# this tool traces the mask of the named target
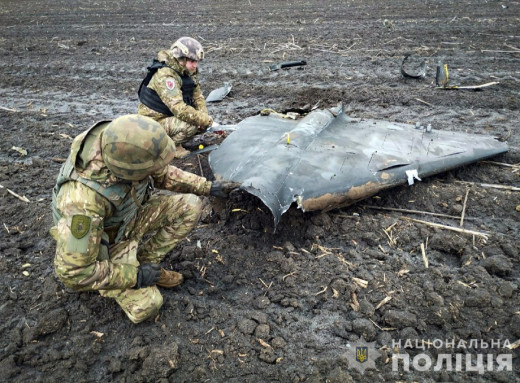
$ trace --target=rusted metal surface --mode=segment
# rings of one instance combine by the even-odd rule
[[[243,189],[261,199],[273,214],[276,226],[281,216],[294,202],[305,211],[326,210],[349,205],[371,196],[384,189],[409,182],[415,170],[417,179],[471,163],[507,151],[507,145],[488,136],[442,131],[430,126],[426,127],[375,120],[352,119],[340,111],[316,110],[299,120],[284,119],[280,115],[256,116],[245,119],[237,125],[237,130],[228,136],[218,149],[211,153],[209,161],[216,178],[241,182]]]

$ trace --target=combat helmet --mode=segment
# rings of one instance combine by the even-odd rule
[[[186,57],[192,60],[201,61],[204,59],[204,51],[202,45],[196,40],[190,37],[182,37],[175,41],[171,47],[171,52],[172,56],[178,59]]]
[[[175,156],[175,144],[159,123],[150,118],[136,114],[132,114],[119,117],[110,122],[104,131],[101,140],[102,157],[107,167],[116,177],[127,180],[134,181],[142,180],[155,171],[165,167]]]

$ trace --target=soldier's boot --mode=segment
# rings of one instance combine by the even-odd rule
[[[178,144],[177,146],[176,144],[175,157],[173,158],[183,158],[192,152],[186,149],[180,144]]]
[[[161,272],[159,281],[157,283],[158,286],[165,288],[171,288],[175,287],[179,285],[183,282],[183,275],[179,273],[174,271],[166,270],[163,268],[161,268]]]

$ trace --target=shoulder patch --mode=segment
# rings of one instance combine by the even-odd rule
[[[167,78],[165,81],[165,85],[167,89],[172,90],[175,88],[175,80],[172,78]]]
[[[75,215],[72,217],[71,224],[71,232],[73,236],[77,239],[80,239],[84,237],[90,231],[91,219],[90,217],[83,215]]]

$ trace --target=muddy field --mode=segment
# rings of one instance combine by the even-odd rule
[[[158,1],[57,0],[28,2],[3,0],[0,9],[0,264],[0,381],[26,382],[95,381],[138,382],[435,382],[520,382],[519,351],[501,347],[520,339],[519,179],[520,147],[520,3],[516,1],[464,0],[272,1],[242,0]],[[187,280],[178,290],[163,290],[165,304],[156,320],[134,326],[115,303],[94,293],[74,293],[65,289],[53,274],[54,245],[49,235],[51,188],[73,137],[98,120],[136,112],[138,86],[155,53],[183,35],[193,36],[205,45],[207,59],[199,65],[204,94],[230,80],[234,90],[222,103],[209,105],[210,114],[221,124],[235,123],[268,107],[277,111],[314,107],[329,108],[342,101],[349,116],[402,122],[432,124],[433,128],[494,136],[508,143],[511,151],[488,162],[481,162],[382,193],[354,206],[323,213],[303,213],[293,207],[283,216],[275,234],[269,210],[253,196],[238,192],[228,200],[211,200],[199,225],[164,261],[164,265],[183,272]],[[449,64],[452,85],[467,85],[500,82],[481,91],[435,90],[435,68],[439,59]],[[429,60],[425,79],[404,79],[399,67],[406,51]],[[464,362],[458,372],[455,367],[456,354],[468,354],[475,364],[484,353],[486,363],[480,374]],[[433,227],[405,217],[457,227],[464,212],[463,228],[488,235],[471,235]],[[271,63],[304,58],[308,66],[273,72],[266,70]],[[200,166],[196,160],[179,161],[177,166],[211,177],[205,155]],[[354,359],[353,346],[369,346],[369,363],[363,365]],[[497,371],[499,354],[512,355],[512,371]],[[392,367],[399,352],[410,356],[410,369]],[[429,369],[411,362],[425,355],[434,362]],[[486,349],[469,347],[472,340],[501,346]],[[434,347],[438,340],[453,340],[455,347]],[[404,213],[390,209],[406,209],[446,215]],[[426,349],[416,348],[416,339],[431,343]],[[508,186],[514,190],[485,187],[481,184]],[[453,368],[447,368],[444,355],[449,353]],[[443,368],[434,368],[436,362],[444,360]],[[430,267],[425,267],[421,244]]]

